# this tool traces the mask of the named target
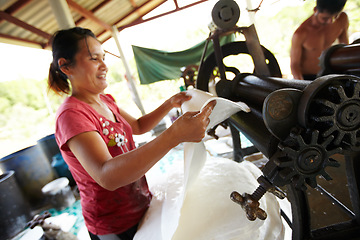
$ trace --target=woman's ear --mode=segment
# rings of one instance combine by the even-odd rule
[[[58,60],[58,64],[59,68],[64,74],[68,75],[69,71],[69,67],[68,62],[65,58],[59,58]]]

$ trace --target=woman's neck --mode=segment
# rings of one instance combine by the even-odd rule
[[[91,106],[94,110],[103,116],[110,120],[114,122],[116,121],[115,117],[112,112],[106,104],[101,100],[100,95],[103,93],[96,94],[92,95],[94,94],[86,95],[73,93],[72,96],[78,99],[79,100],[84,102]]]
[[[102,105],[103,103],[100,97],[100,94],[82,94],[74,92],[73,91],[72,96],[90,105]]]

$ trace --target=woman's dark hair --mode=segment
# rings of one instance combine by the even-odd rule
[[[75,56],[79,50],[79,42],[84,39],[86,40],[87,37],[92,37],[96,39],[96,37],[91,30],[79,27],[72,28],[55,32],[51,39],[52,50],[53,60],[50,66],[48,80],[48,88],[58,93],[64,93],[68,94],[70,91],[70,85],[67,76],[60,70],[60,66],[58,65],[58,61],[61,57],[67,60],[66,65],[71,65],[75,63]]]
[[[331,14],[336,14],[342,11],[345,5],[347,0],[317,0],[316,6],[320,13],[321,12],[327,12]]]

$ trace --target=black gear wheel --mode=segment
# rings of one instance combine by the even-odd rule
[[[339,145],[343,141],[349,145],[355,147],[359,148],[360,144],[360,140],[357,136],[359,135],[360,131],[359,127],[360,125],[360,99],[359,95],[360,91],[360,83],[354,83],[354,89],[350,95],[351,96],[347,96],[344,87],[340,85],[336,86],[331,86],[329,90],[337,94],[339,98],[339,102],[333,102],[329,100],[321,99],[315,99],[316,103],[324,106],[328,108],[333,109],[332,114],[318,117],[314,117],[314,121],[320,124],[328,122],[332,123],[329,127],[323,134],[323,136],[328,136],[332,134],[336,135],[334,142],[334,144]]]
[[[196,83],[196,88],[200,89],[204,91],[209,91],[209,80],[212,79],[214,74],[217,74],[217,66],[216,55],[213,51],[206,59],[200,67],[199,70]],[[221,47],[221,51],[223,56],[223,59],[229,56],[236,56],[242,54],[251,56],[245,41],[240,41],[238,42],[233,42],[226,44]],[[265,47],[261,46],[268,67],[270,72],[271,76],[276,77],[280,77],[282,76],[280,68],[278,63],[274,55],[267,49]],[[231,73],[236,76],[241,73],[244,73],[234,66],[225,66],[225,71]]]
[[[334,138],[332,135],[322,140],[319,139],[319,131],[315,130],[313,131],[309,131],[302,136],[300,133],[291,132],[289,136],[284,142],[279,144],[279,154],[275,154],[273,160],[278,167],[277,176],[275,182],[280,183],[283,185],[293,182],[296,188],[304,190],[306,189],[305,183],[314,188],[317,186],[316,176],[320,175],[323,176],[327,181],[332,179],[325,170],[326,167],[339,167],[339,163],[330,157],[335,154],[342,152],[342,148],[339,147],[331,149],[329,147]]]
[[[349,149],[359,151],[360,149],[360,84],[359,79],[351,76],[340,76],[333,78],[329,81],[321,81],[322,79],[317,83],[311,84],[305,89],[305,93],[311,91],[316,87],[320,90],[307,96],[308,104],[308,109],[303,116],[307,118],[305,126],[308,128],[318,129],[323,137],[334,135],[334,140],[333,144],[336,146],[340,146],[345,149]],[[324,80],[329,79],[325,75]]]

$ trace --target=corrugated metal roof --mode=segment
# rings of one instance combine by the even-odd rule
[[[0,42],[21,45],[38,48],[46,48],[52,34],[59,29],[55,16],[48,0],[0,0]],[[102,43],[111,38],[111,31],[108,27],[115,26],[120,30],[147,21],[144,16],[165,2],[167,0],[66,0],[75,23],[75,25],[91,29]],[[174,10],[160,15],[170,14],[206,1],[208,0],[172,0],[174,3]]]

